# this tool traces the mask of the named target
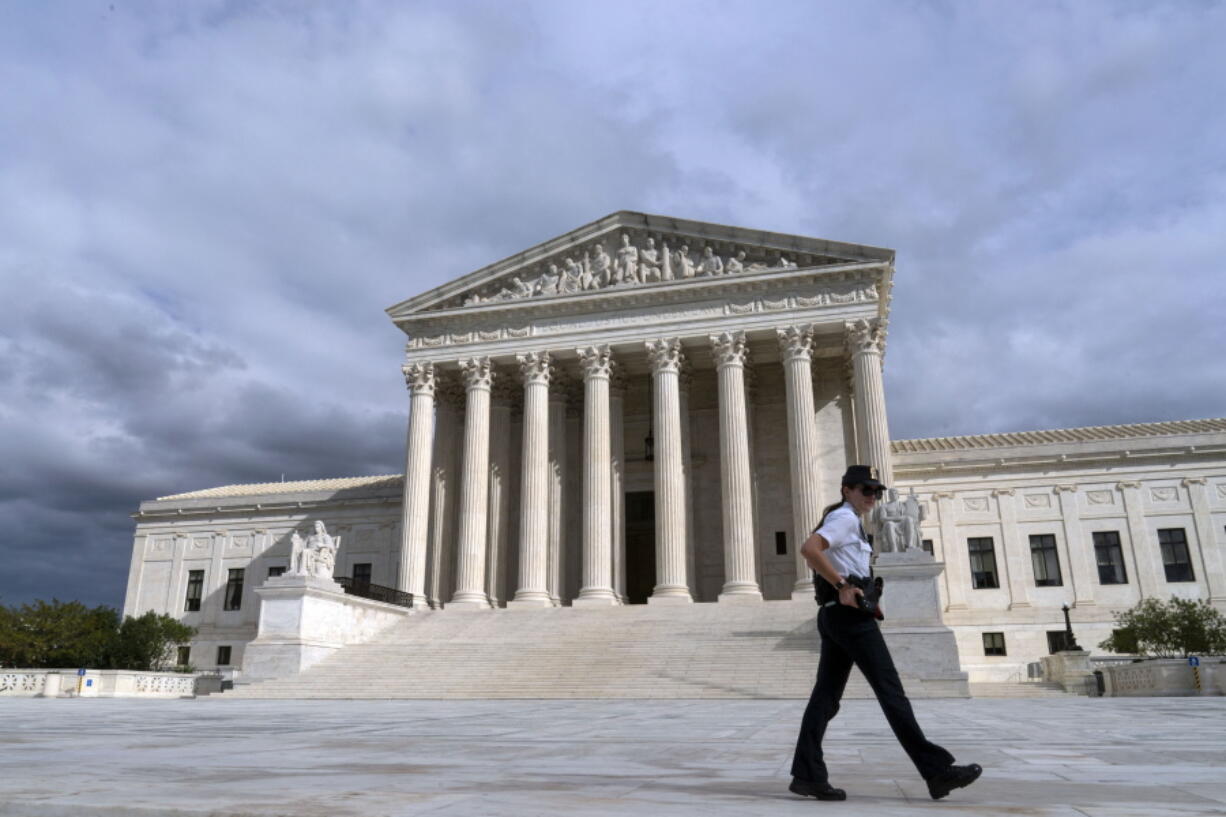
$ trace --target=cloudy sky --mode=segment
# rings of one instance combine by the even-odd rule
[[[0,604],[52,597],[120,605],[130,553],[134,511],[141,499],[228,483],[398,472],[401,467],[407,399],[398,367],[403,340],[382,311],[391,304],[616,210],[628,209],[889,247],[898,252],[886,380],[894,438],[1226,416],[1226,55],[1226,4],[1215,2],[839,2],[634,0],[526,2],[28,2],[0,0]]]

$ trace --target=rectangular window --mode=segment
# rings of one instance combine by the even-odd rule
[[[1181,528],[1157,530],[1167,582],[1191,582],[1195,580],[1186,539],[1185,530]]]
[[[190,665],[190,645],[183,646],[178,646],[177,649],[176,666],[181,667],[186,667]]]
[[[187,590],[185,604],[185,611],[200,611],[204,577],[204,570],[191,570],[188,575]]]
[[[370,584],[372,573],[372,563],[355,563],[352,569],[352,579],[355,584]]]
[[[1059,564],[1055,535],[1042,534],[1029,537],[1036,586],[1062,586],[1062,577]]]
[[[1047,631],[1047,638],[1050,655],[1069,649],[1071,645],[1068,637],[1068,633],[1064,630],[1058,631]]]
[[[218,666],[226,666],[231,664],[231,646],[227,645],[222,645],[217,648],[217,660],[216,662]]]
[[[1104,585],[1117,584],[1127,584],[1128,580],[1118,532],[1114,531],[1105,531],[1092,533],[1100,584]]]
[[[993,540],[991,537],[974,537],[967,540],[970,559],[973,589],[981,589],[998,588],[999,584],[997,574]]]
[[[270,566],[268,569],[268,578],[272,578],[282,576],[286,570],[286,566]]]
[[[1002,632],[983,632],[984,655],[989,656],[1003,656],[1007,655],[1005,644],[1004,635]]]
[[[923,539],[921,542],[922,549],[930,555],[934,555],[934,543],[932,539]]]
[[[786,532],[782,531],[775,531],[775,539],[776,555],[787,555],[787,539]]]
[[[239,610],[241,606],[244,576],[244,569],[230,569],[228,572],[228,578],[225,590],[223,609],[228,611]]]

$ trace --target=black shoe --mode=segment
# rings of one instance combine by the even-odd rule
[[[846,799],[846,794],[844,790],[832,787],[828,782],[815,783],[794,779],[788,789],[799,796],[814,797],[819,800],[828,801],[841,801]]]
[[[974,782],[982,773],[982,768],[977,764],[971,764],[963,766],[952,765],[927,781],[930,795],[935,800],[943,798],[955,789],[965,787]]]

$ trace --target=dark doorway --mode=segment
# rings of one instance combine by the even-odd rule
[[[625,499],[626,593],[628,604],[643,604],[651,594],[656,582],[655,541],[655,514],[654,491],[626,492]]]

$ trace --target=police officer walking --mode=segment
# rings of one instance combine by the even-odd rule
[[[861,608],[862,586],[871,588],[871,548],[859,519],[870,512],[884,489],[869,466],[855,465],[848,467],[841,484],[842,500],[825,509],[821,523],[804,543],[800,552],[815,574],[815,586],[819,609],[817,624],[821,643],[816,683],[802,721],[792,766],[793,781],[789,788],[793,793],[823,800],[845,800],[846,792],[830,785],[821,745],[828,723],[835,716],[853,663],[860,669],[873,690],[894,733],[927,784],[932,799],[938,799],[975,781],[983,771],[978,764],[956,765],[950,752],[926,739],[915,717],[875,617]]]

